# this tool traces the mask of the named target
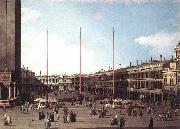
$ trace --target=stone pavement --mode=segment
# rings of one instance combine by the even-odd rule
[[[113,115],[114,116],[118,111],[118,109],[108,109],[108,115],[104,118],[98,118],[98,114],[97,116],[90,116],[89,111],[89,107],[82,106],[74,107],[70,106],[68,102],[67,106],[70,108],[68,109],[74,111],[77,115],[77,122],[73,123],[63,123],[63,113],[61,109],[60,113],[61,112],[60,120],[55,122],[50,123],[52,124],[51,129],[76,129],[74,128],[82,129],[87,128],[85,129],[90,129],[94,128],[99,129],[118,129],[118,127],[116,126],[111,126],[109,125],[109,121]],[[4,126],[3,123],[4,113],[2,109],[0,109],[0,129],[45,129],[44,122],[44,120],[38,120],[38,110],[31,110],[30,109],[29,114],[21,114],[19,107],[16,107],[11,109],[7,109],[6,114],[11,114],[12,118],[13,124],[12,126]],[[126,120],[126,125],[125,129],[147,129],[149,122],[150,116],[147,114],[144,115],[143,118],[131,116],[123,115],[125,113],[122,113],[121,116],[124,116]],[[180,118],[179,116],[173,121],[162,121],[157,119],[159,118],[155,117],[154,118],[154,123],[155,129],[179,129],[180,127]]]

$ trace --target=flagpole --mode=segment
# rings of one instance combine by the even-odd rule
[[[81,52],[82,47],[81,34],[81,26],[80,29],[80,76],[79,77],[80,87],[79,91],[80,89],[79,93],[82,94],[82,81],[81,83],[82,79],[81,80],[82,76],[81,73],[82,75],[81,70],[81,58],[82,50]]]
[[[6,1],[6,50],[5,48],[6,54],[5,52],[6,56],[5,54],[6,58],[5,60],[6,66],[5,64],[5,69],[8,68],[8,62],[7,59],[8,61],[7,56],[7,43],[8,45],[7,40],[7,33],[8,35],[7,30],[7,19],[8,21],[7,16],[7,0]],[[13,69],[8,69],[11,71]],[[12,63],[12,58],[11,61]],[[12,51],[12,50],[11,49],[11,51]]]
[[[114,79],[115,81],[114,72],[114,26],[113,29],[113,96],[114,98],[115,90],[115,86]]]
[[[46,93],[47,91],[46,96],[46,101],[48,105],[48,28],[47,30],[47,58],[46,62],[47,70],[46,68],[47,72],[47,90]]]

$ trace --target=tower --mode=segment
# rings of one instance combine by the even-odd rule
[[[177,84],[180,84],[180,41],[177,46],[175,48],[175,52],[176,56],[175,59],[176,63],[177,77]]]
[[[3,83],[3,76],[4,78],[7,74],[8,75],[10,79],[6,81],[8,81],[8,83],[4,86],[9,88],[9,95],[11,91],[10,85],[13,83],[17,85],[18,87],[17,86],[18,91],[20,91],[21,81],[21,1],[19,0],[0,0],[0,74],[1,72],[0,80],[1,84],[0,87],[2,87]]]

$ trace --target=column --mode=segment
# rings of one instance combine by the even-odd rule
[[[1,85],[0,87],[0,100],[1,98]]]
[[[16,96],[16,88],[14,83],[14,99]]]
[[[154,102],[156,102],[156,94],[154,92]]]
[[[11,87],[9,85],[9,97],[7,98],[11,98]]]
[[[163,93],[161,94],[161,98],[162,104],[164,102]]]

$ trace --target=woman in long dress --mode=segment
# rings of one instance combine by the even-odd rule
[[[68,113],[67,118],[67,122],[70,122],[70,113]]]

